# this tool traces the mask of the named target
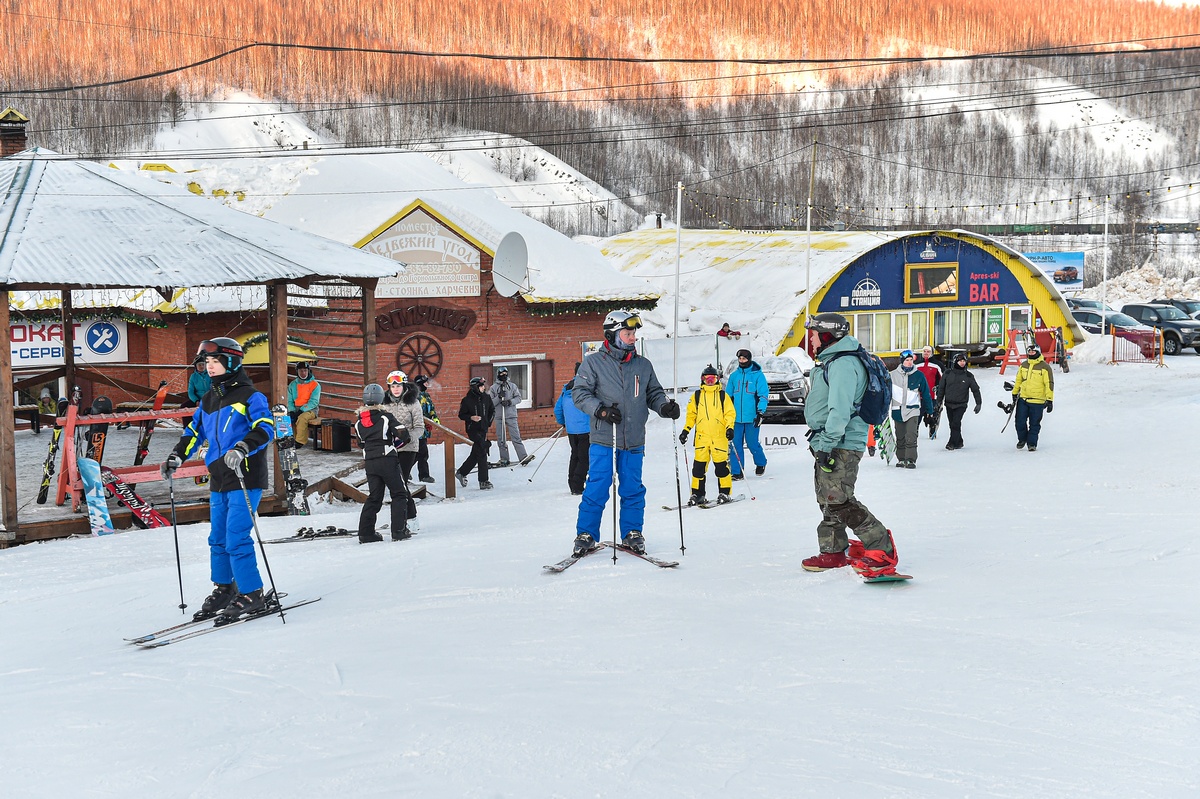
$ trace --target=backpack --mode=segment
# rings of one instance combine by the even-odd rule
[[[865,368],[867,378],[866,387],[862,398],[854,407],[854,414],[871,426],[882,424],[889,414],[892,401],[892,383],[890,374],[884,363],[878,356],[868,352],[860,345],[856,350],[834,354],[826,361],[821,364],[822,374],[828,384],[827,370],[829,365],[841,356],[855,355]]]

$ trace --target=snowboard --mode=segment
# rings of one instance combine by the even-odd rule
[[[99,463],[93,459],[83,457],[76,459],[81,479],[84,485],[84,494],[87,504],[89,522],[93,535],[107,535],[115,532],[107,506],[104,487]]]
[[[309,515],[310,511],[306,494],[308,483],[301,475],[292,422],[285,405],[277,404],[271,408],[274,417],[277,449],[279,456],[280,466],[283,471],[287,495],[288,515]]]
[[[896,450],[896,445],[895,432],[890,414],[881,424],[875,427],[875,432],[878,450],[881,458],[883,459],[886,465],[890,465],[892,460],[895,456]]]
[[[867,577],[860,575],[865,583],[878,583],[901,582],[913,579],[912,575],[901,574],[897,573],[889,575],[882,575],[875,577]]]

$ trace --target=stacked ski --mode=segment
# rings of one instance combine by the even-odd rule
[[[357,532],[331,525],[319,530],[309,527],[302,527],[294,535],[280,538],[264,540],[263,544],[273,544],[298,542],[329,538],[336,538],[357,536]]]

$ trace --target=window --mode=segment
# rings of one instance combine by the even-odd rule
[[[972,343],[985,341],[987,337],[986,329],[987,309],[971,309],[968,330],[968,337],[964,343],[968,342]]]
[[[501,368],[506,368],[508,372],[508,380],[517,386],[522,398],[516,407],[520,409],[533,408],[532,397],[532,361],[494,361],[490,363],[492,374],[488,384],[489,390],[496,381],[496,376]]]
[[[909,315],[905,313],[897,313],[895,316],[895,322],[894,326],[895,334],[893,343],[895,350],[901,350],[908,348],[909,334]]]
[[[1030,327],[1031,313],[1029,305],[1009,308],[1009,323],[1008,328],[1011,330],[1028,330]]]
[[[855,317],[855,336],[863,347],[869,351],[873,351],[872,320],[872,314],[857,314]]]
[[[935,311],[933,314],[933,335],[928,343],[936,346],[949,344],[949,312],[945,311]]]
[[[911,340],[909,348],[914,350],[921,349],[929,343],[928,311],[920,311],[911,313]]]
[[[967,331],[968,313],[966,309],[954,310],[950,312],[951,322],[950,344],[960,344],[967,343]]]
[[[892,315],[889,313],[877,313],[873,315],[874,317],[874,337],[872,351],[879,352],[886,352],[892,349],[891,333]]]

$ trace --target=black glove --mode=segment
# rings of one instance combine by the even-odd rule
[[[675,420],[680,417],[680,409],[678,403],[672,399],[663,405],[659,411],[660,417]]]
[[[501,402],[502,406],[508,407],[512,405],[511,400],[505,399]]]
[[[239,442],[235,447],[225,453],[222,458],[224,465],[232,471],[239,472],[248,454],[248,449],[243,442]]]
[[[1053,401],[1051,400],[1046,403],[1046,412],[1050,414],[1053,410]]]
[[[601,421],[614,425],[621,422],[622,416],[618,408],[614,406],[610,407],[602,404],[595,411],[594,416]]]
[[[974,408],[974,413],[976,414],[980,413],[981,409],[981,403],[977,403]]]
[[[182,465],[183,459],[177,454],[173,452],[167,457],[165,462],[160,467],[160,473],[164,479],[172,479],[174,471]]]
[[[928,428],[932,429],[935,424],[935,418],[933,414],[925,414],[923,418],[925,424]]]
[[[733,428],[726,428],[726,438],[731,441],[734,435],[734,431]]]
[[[835,465],[835,462],[830,452],[826,451],[819,451],[813,450],[814,457],[819,468],[826,473],[831,473]]]
[[[754,427],[761,427],[765,418],[765,414],[761,412],[757,412],[753,423]]]
[[[679,436],[680,443],[686,445],[690,431],[686,428],[682,430]]]
[[[870,457],[874,457],[876,453],[876,446],[868,446],[867,450]]]
[[[394,446],[398,449],[405,446],[411,442],[411,434],[407,427],[400,427],[399,431],[394,438]]]

